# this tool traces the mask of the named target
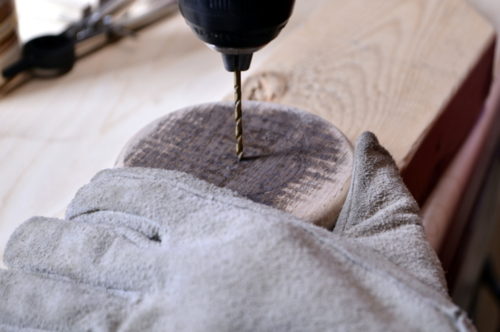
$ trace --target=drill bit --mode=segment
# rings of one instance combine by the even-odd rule
[[[236,154],[240,162],[243,158],[243,135],[242,112],[242,102],[241,79],[241,71],[236,69],[235,74],[235,82],[234,86],[235,92],[235,112],[234,110],[236,129],[235,127],[236,147]]]

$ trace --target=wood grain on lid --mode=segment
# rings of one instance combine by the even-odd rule
[[[305,220],[328,228],[332,228],[344,200],[352,163],[352,150],[349,142],[334,126],[312,114],[276,104],[251,102],[244,104],[243,118],[246,161],[238,162],[235,153],[233,103],[218,103],[195,106],[171,114],[151,124],[133,138],[123,152],[117,164],[132,167],[149,167],[182,171],[218,186],[230,189],[251,200],[283,210]]]

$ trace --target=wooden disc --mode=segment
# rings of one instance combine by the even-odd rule
[[[306,221],[328,228],[333,226],[345,198],[352,166],[352,148],[348,140],[337,128],[319,117],[303,111],[276,104],[257,102],[247,102],[243,104],[244,151],[245,159],[238,162],[235,151],[235,128],[233,104],[223,102],[194,106],[172,113],[152,123],[133,137],[122,152],[116,166],[158,168],[182,171],[218,186],[228,188],[254,201],[286,211]]]

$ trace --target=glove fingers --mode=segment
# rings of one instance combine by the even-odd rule
[[[120,322],[124,321],[134,304],[138,302],[137,296],[132,293],[126,293],[116,294],[104,289],[91,288],[70,282],[60,281],[16,271],[0,270],[0,330],[22,330],[27,329],[69,331],[103,331],[116,330]]]
[[[378,142],[375,136],[371,133],[364,133],[360,138],[356,146],[353,174],[349,193],[338,220],[334,232],[340,235],[353,236],[365,236],[398,227],[404,224],[419,224],[418,207],[402,180],[398,170],[391,156]]]
[[[127,290],[136,290],[150,287],[153,279],[154,258],[152,254],[155,250],[140,247],[128,237],[124,236],[128,231],[122,227],[110,226],[103,224],[89,224],[81,222],[69,221],[36,217],[29,220],[19,227],[10,238],[5,252],[4,261],[11,268],[34,273],[41,273],[61,277],[65,279],[69,278],[78,282],[109,288]]]
[[[354,167],[351,185],[348,196],[340,215],[334,232],[340,235],[356,239],[363,245],[377,251],[404,270],[409,272],[422,281],[442,292],[446,292],[444,277],[439,261],[427,241],[418,214],[418,206],[401,179],[399,172],[391,156],[384,148],[380,146],[375,136],[370,133],[364,133],[360,138],[356,147]]]

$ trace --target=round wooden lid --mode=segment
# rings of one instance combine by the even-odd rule
[[[235,151],[233,103],[220,102],[193,106],[170,114],[150,124],[131,139],[118,159],[116,166],[160,168],[185,172],[215,185],[230,189],[254,201],[280,209],[306,221],[328,228],[332,228],[345,199],[352,166],[352,147],[348,140],[336,127],[317,116],[300,110],[281,105],[259,102],[243,102],[243,114],[244,160],[238,161]]]

